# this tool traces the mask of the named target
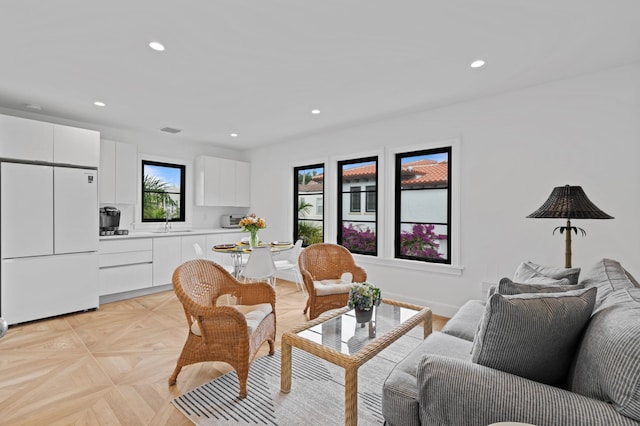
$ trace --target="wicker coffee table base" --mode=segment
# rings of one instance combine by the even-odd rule
[[[345,369],[345,426],[357,425],[358,411],[358,368],[378,353],[422,322],[425,338],[432,332],[432,311],[428,308],[387,299],[383,299],[383,303],[411,309],[416,311],[415,315],[389,332],[377,338],[354,354],[350,355],[340,353],[333,349],[299,336],[296,334],[302,331],[348,312],[350,309],[346,307],[321,316],[313,320],[294,328],[283,334],[281,348],[281,391],[288,394],[291,389],[292,355],[292,347],[296,347],[341,367]]]

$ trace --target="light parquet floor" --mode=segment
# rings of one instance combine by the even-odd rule
[[[183,367],[175,386],[169,388],[167,380],[173,369],[186,337],[187,328],[182,307],[172,291],[168,291],[103,305],[96,311],[73,314],[11,327],[5,337],[0,340],[0,425],[188,425],[192,424],[170,403],[172,399],[231,370],[226,363],[205,363]],[[277,350],[283,332],[306,320],[302,312],[306,298],[292,282],[279,280],[277,286]],[[434,330],[440,329],[447,319],[434,316]],[[269,346],[265,343],[257,356],[266,355]]]

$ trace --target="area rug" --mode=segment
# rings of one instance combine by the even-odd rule
[[[276,425],[283,426],[309,424],[344,424],[344,369],[297,349],[292,349],[292,384],[290,394],[280,392],[280,367],[281,359],[279,350],[272,356],[264,356],[252,362],[248,380],[248,396],[243,399],[238,398],[239,382],[234,370],[173,400],[173,405],[196,425]],[[381,411],[382,385],[394,365],[403,358],[422,341],[422,328],[416,328],[360,367],[358,374],[358,425],[380,425],[384,423]]]

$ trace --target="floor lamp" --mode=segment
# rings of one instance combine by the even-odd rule
[[[559,187],[555,187],[546,202],[537,210],[526,217],[529,218],[561,218],[567,220],[566,226],[555,227],[553,234],[558,229],[561,234],[566,231],[565,238],[565,268],[571,268],[571,230],[577,234],[579,229],[584,237],[587,233],[581,228],[575,227],[571,225],[571,219],[613,219],[613,217],[602,211],[590,201],[580,186],[574,186],[566,185]]]

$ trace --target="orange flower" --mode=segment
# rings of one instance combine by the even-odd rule
[[[253,231],[254,232],[258,230],[263,229],[267,227],[266,222],[263,218],[257,217],[255,213],[253,213],[248,216],[244,217],[239,223],[245,232],[249,232]]]

